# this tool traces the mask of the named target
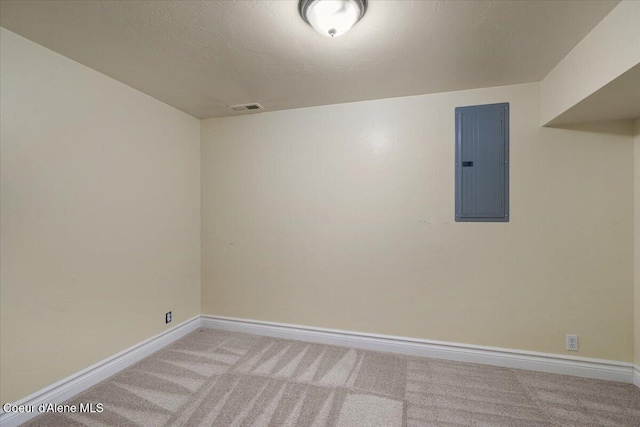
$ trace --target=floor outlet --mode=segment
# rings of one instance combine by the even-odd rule
[[[566,335],[566,350],[571,351],[578,351],[578,336],[576,335]]]

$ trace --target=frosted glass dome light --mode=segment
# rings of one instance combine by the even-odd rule
[[[339,36],[347,32],[355,23],[361,19],[366,10],[367,4],[367,0],[300,0],[299,7],[299,11],[302,18],[321,34],[328,37],[334,37]]]

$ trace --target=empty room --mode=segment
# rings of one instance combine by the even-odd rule
[[[240,0],[236,1],[90,0],[0,0],[0,426],[213,426],[220,427],[617,426],[640,427],[640,1],[634,0]]]

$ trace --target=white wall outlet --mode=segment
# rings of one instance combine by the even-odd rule
[[[566,350],[571,351],[578,351],[578,336],[576,335],[566,335]]]
[[[169,324],[172,320],[172,312],[170,311],[171,312],[167,312],[165,316],[165,323]]]

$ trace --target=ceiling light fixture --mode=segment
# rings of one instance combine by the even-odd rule
[[[325,36],[330,37],[334,37],[339,36],[347,32],[355,23],[359,21],[366,12],[367,4],[367,0],[300,0],[299,7],[299,12],[304,21],[311,25],[316,31]]]

